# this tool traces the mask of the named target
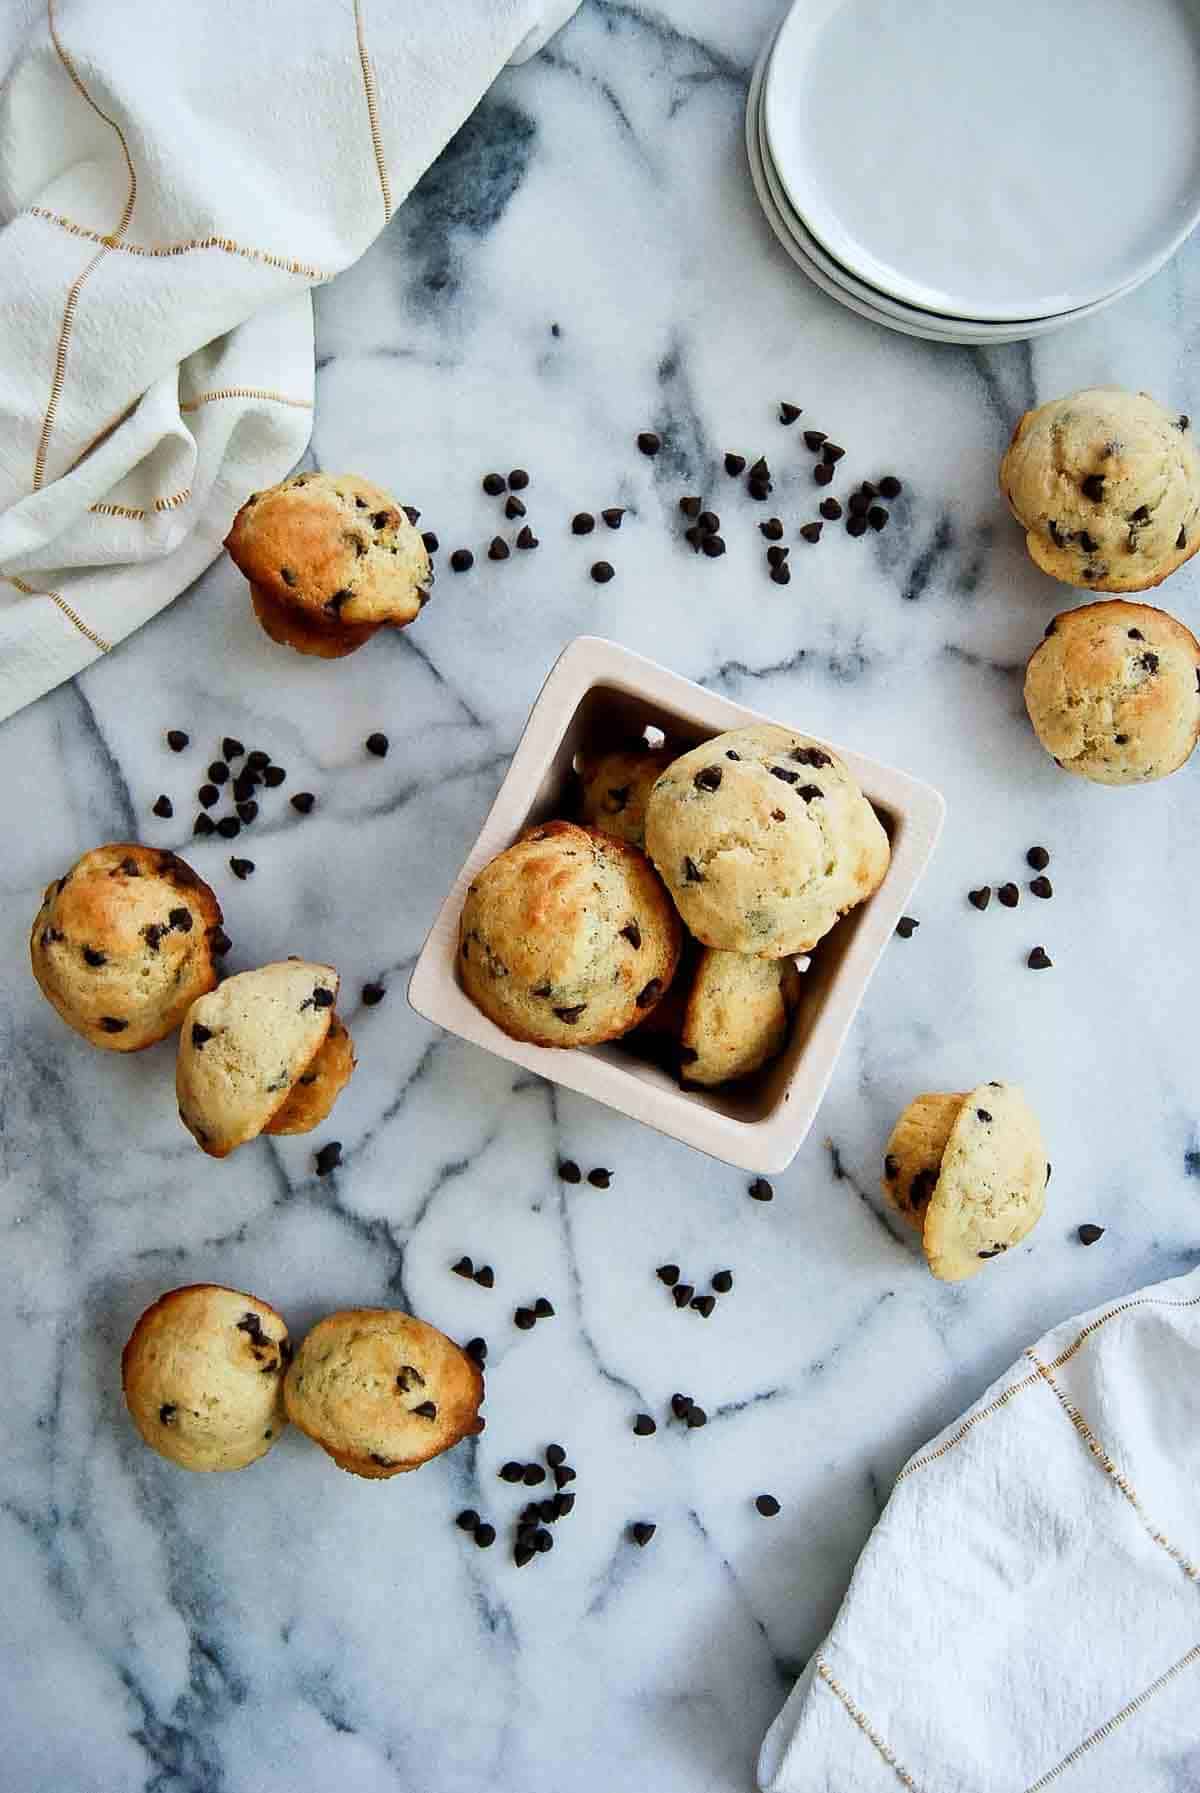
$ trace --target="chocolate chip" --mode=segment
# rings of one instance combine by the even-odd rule
[[[672,1287],[678,1282],[680,1273],[679,1267],[674,1264],[665,1264],[657,1268],[656,1275],[667,1287]]]
[[[896,934],[903,939],[909,939],[920,925],[916,919],[908,916],[902,916],[896,926]]]
[[[237,803],[237,815],[244,825],[250,825],[257,817],[259,813],[259,807],[256,801],[252,800]]]
[[[831,484],[835,475],[835,470],[832,464],[820,461],[814,468],[814,480],[817,485],[824,486]]]
[[[992,1114],[988,1111],[982,1108],[977,1108],[977,1117],[981,1122],[986,1124],[992,1122],[993,1118]]]
[[[475,1532],[480,1523],[480,1515],[474,1509],[465,1509],[457,1515],[455,1523],[461,1529],[467,1532]]]
[[[827,441],[822,445],[822,454],[824,462],[830,465],[834,465],[844,457],[846,451],[838,445]]]
[[[716,1296],[709,1294],[695,1296],[690,1303],[690,1307],[706,1318],[711,1317],[716,1305]]]
[[[217,833],[226,839],[231,840],[236,838],[240,832],[242,824],[238,816],[227,816],[220,819],[216,825]]]
[[[772,517],[759,524],[760,533],[769,541],[778,541],[782,538],[784,531],[782,521],[777,517]]]
[[[497,562],[507,560],[510,555],[509,547],[502,537],[497,536],[492,538],[487,551],[487,556],[490,561]]]
[[[616,530],[620,528],[625,512],[624,507],[609,507],[602,510],[601,515],[605,524],[609,529]]]
[[[575,1161],[567,1159],[559,1162],[557,1169],[557,1173],[560,1179],[569,1184],[577,1184],[581,1182],[581,1173],[579,1165]]]
[[[850,515],[846,523],[846,531],[851,537],[860,538],[865,534],[868,527],[866,517]]]
[[[704,876],[690,856],[685,856],[684,863],[684,869],[685,883],[704,883]]]
[[[525,1465],[521,1477],[523,1484],[531,1487],[542,1484],[546,1478],[546,1470],[537,1464],[533,1463]]]
[[[325,608],[336,615],[340,613],[342,606],[352,598],[353,593],[349,588],[343,587],[333,592],[326,601]]]
[[[1190,417],[1186,414],[1181,414],[1177,420],[1176,427],[1182,432],[1187,430],[1190,424]]]
[[[685,1420],[693,1404],[691,1396],[681,1393],[674,1393],[671,1399],[671,1408],[675,1417],[680,1420]]]
[[[899,496],[903,489],[901,481],[895,475],[886,475],[879,480],[879,493],[890,500]]]
[[[1029,866],[1036,871],[1043,871],[1050,864],[1050,855],[1047,849],[1041,846],[1034,846],[1027,851],[1026,861]]]
[[[556,1486],[560,1491],[576,1478],[577,1472],[572,1466],[565,1463],[554,1468],[553,1475]]]
[[[710,533],[703,536],[701,544],[701,550],[706,557],[715,558],[725,555],[726,550],[726,543],[720,534]]]
[[[732,477],[737,477],[742,473],[746,465],[745,457],[737,453],[727,452],[724,456],[723,464],[726,472]]]
[[[789,757],[796,763],[808,766],[814,769],[820,769],[832,766],[833,762],[832,757],[822,749],[814,746],[795,747],[790,750]]]
[[[781,401],[779,408],[779,421],[786,426],[795,422],[801,414],[801,408],[788,401]]]
[[[686,1283],[678,1283],[672,1291],[672,1297],[678,1309],[682,1309],[688,1306],[695,1292],[694,1286]]]
[[[938,1171],[926,1166],[916,1174],[911,1183],[909,1193],[909,1208],[916,1210],[926,1206],[938,1181]]]
[[[262,772],[270,762],[270,755],[264,751],[256,749],[251,751],[246,758],[246,768],[252,772]]]
[[[520,1307],[513,1313],[514,1324],[521,1330],[528,1330],[536,1324],[536,1316],[530,1308]]]
[[[518,467],[509,471],[507,478],[507,484],[510,491],[516,492],[526,489],[530,483],[530,475],[526,469]]]
[[[678,508],[683,515],[694,520],[699,516],[703,507],[703,499],[698,495],[685,495],[679,499]]]
[[[211,762],[207,770],[207,777],[214,784],[220,786],[225,784],[230,776],[229,768],[224,761],[218,761]]]
[[[800,537],[810,544],[815,544],[820,540],[823,526],[821,522],[814,521],[803,525],[799,531]]]
[[[451,1266],[452,1273],[468,1278],[472,1277],[474,1273],[474,1266],[471,1258],[464,1255]]]
[[[783,586],[790,584],[791,578],[790,568],[787,563],[780,563],[771,569],[769,576],[774,583]]]
[[[825,794],[821,787],[814,784],[807,784],[800,787],[797,793],[800,798],[807,804],[823,798]],[[904,932],[903,923],[910,918],[904,918],[898,930],[905,938],[909,935]],[[919,925],[914,923],[913,926]]]
[[[697,526],[702,534],[716,534],[720,528],[720,518],[714,511],[704,510],[697,519]]]
[[[484,1365],[487,1355],[487,1344],[483,1338],[477,1337],[470,1340],[464,1348],[465,1354],[480,1367]]]
[[[235,801],[240,801],[252,799],[255,791],[263,782],[263,772],[256,769],[244,771],[233,781],[232,792]]]
[[[770,775],[789,785],[794,786],[799,782],[799,774],[789,768],[776,766],[769,768]]]
[[[1127,744],[1130,738],[1128,734],[1118,733],[1113,738],[1116,745],[1123,745]],[[1056,761],[1056,763],[1062,763]]]
[[[457,548],[451,554],[449,562],[452,572],[461,573],[470,570],[474,563],[474,556],[472,550],[465,548]]]
[[[544,1454],[547,1462],[552,1468],[557,1467],[566,1461],[566,1451],[560,1444],[552,1443],[546,1447]]]
[[[438,551],[440,547],[439,539],[436,533],[432,531],[427,531],[422,533],[422,542],[428,554],[432,555]]]
[[[763,502],[769,497],[772,490],[772,482],[768,479],[761,479],[749,478],[747,485],[747,490],[750,497],[757,502]]]
[[[193,926],[193,918],[191,912],[185,907],[180,906],[171,909],[168,914],[168,924],[171,929],[180,932],[187,933],[191,931]]]
[[[502,1466],[498,1473],[500,1478],[511,1485],[521,1482],[524,1472],[524,1467],[521,1463],[514,1461],[509,1461]]]
[[[1011,882],[1007,882],[998,888],[996,893],[998,901],[1005,907],[1014,908],[1018,905],[1020,895],[1018,886]]]
[[[1102,1237],[1106,1229],[1093,1223],[1086,1223],[1079,1226],[1077,1234],[1080,1243],[1086,1246],[1092,1245]]]
[[[762,1177],[758,1177],[751,1182],[748,1189],[748,1193],[752,1199],[762,1202],[768,1202],[773,1199],[774,1191],[772,1186],[768,1180]]]
[[[649,1543],[655,1534],[657,1528],[655,1522],[639,1521],[631,1524],[629,1534],[634,1543],[643,1548]]]
[[[245,858],[231,857],[230,862],[230,869],[239,880],[243,881],[255,871],[255,863]]]
[[[423,1418],[436,1419],[437,1415],[437,1408],[435,1403],[431,1401],[424,1401],[412,1409],[413,1413]]]
[[[342,1160],[342,1147],[341,1142],[333,1141],[322,1146],[315,1155],[316,1174],[322,1178],[340,1165]]]
[[[210,783],[206,783],[200,787],[197,793],[198,800],[206,810],[214,806],[219,799],[219,792],[216,786]]]
[[[521,528],[516,538],[516,545],[519,550],[526,551],[536,549],[539,545],[539,540],[527,524]]]
[[[560,1519],[570,1514],[574,1508],[577,1496],[573,1493],[559,1491],[554,1498],[555,1517]]]
[[[991,887],[984,886],[968,891],[968,900],[978,911],[984,911],[988,907],[991,897]]]
[[[209,941],[210,949],[214,957],[223,957],[231,950],[232,942],[230,938],[222,928],[217,927],[209,930]]]
[[[1097,474],[1092,474],[1085,477],[1081,483],[1081,488],[1085,496],[1096,503],[1103,500],[1105,480],[1103,475]]]
[[[635,1418],[632,1429],[636,1436],[646,1436],[653,1435],[657,1430],[656,1422],[649,1414],[639,1413]]]
[[[516,1566],[523,1567],[533,1560],[536,1553],[532,1545],[523,1541],[518,1541],[514,1549],[513,1560]]]
[[[189,745],[190,737],[184,732],[177,729],[167,730],[166,739],[171,750],[177,753],[181,752]]]
[[[163,793],[156,800],[152,807],[152,812],[155,816],[165,819],[170,819],[174,813],[172,801]]]
[[[566,1007],[557,1007],[552,1010],[553,1014],[565,1024],[573,1026],[589,1005],[585,1003]]]
[[[1140,664],[1148,674],[1154,674],[1158,671],[1160,662],[1158,656],[1152,653],[1147,653],[1141,656]]]
[[[539,1318],[555,1317],[555,1309],[546,1297],[538,1297],[534,1304],[535,1315]]]
[[[644,431],[639,433],[636,439],[636,443],[640,453],[652,458],[658,454],[662,446],[661,439],[657,434],[651,431]]]
[[[852,493],[847,502],[847,509],[852,516],[865,516],[869,507],[869,497],[860,491]]]
[[[503,477],[497,473],[491,472],[482,477],[481,483],[483,491],[490,496],[498,496],[505,491],[505,482]]]
[[[657,1001],[662,992],[663,986],[661,979],[651,979],[636,996],[636,1005],[640,1008],[644,1008]]]
[[[704,1426],[707,1422],[707,1414],[703,1408],[693,1403],[689,1408],[686,1418],[686,1423],[689,1428],[696,1429]]]
[[[641,948],[641,935],[639,927],[636,921],[631,921],[620,929],[620,935],[627,940],[635,951]]]
[[[1038,876],[1031,881],[1029,886],[1031,893],[1040,898],[1045,899],[1051,898],[1053,894],[1053,888],[1050,880],[1044,876]]]
[[[895,1181],[899,1174],[899,1160],[892,1154],[886,1154],[884,1161],[884,1170],[885,1178],[889,1181]]]
[[[82,950],[85,963],[94,968],[101,967],[108,962],[105,954],[89,946],[84,946]]]
[[[722,780],[722,769],[714,764],[704,768],[696,774],[693,782],[696,789],[708,792],[716,791],[720,787]]]
[[[215,831],[215,825],[210,816],[201,811],[196,817],[193,826],[193,835],[200,836],[212,835]]]
[[[611,564],[604,560],[599,560],[590,567],[590,575],[594,582],[601,584],[607,584],[614,576],[614,569]]]
[[[714,1274],[710,1280],[712,1289],[721,1294],[729,1293],[733,1286],[733,1273],[728,1270],[721,1270]]]
[[[102,1016],[99,1020],[100,1029],[109,1034],[115,1034],[125,1031],[129,1023],[125,1020],[109,1016]]]
[[[1044,629],[1044,638],[1047,639],[1057,632],[1057,619],[1051,619]]]
[[[809,450],[815,453],[819,451],[828,439],[826,433],[818,430],[809,429],[804,432],[804,441]]]
[[[161,1424],[168,1425],[173,1424],[177,1409],[177,1405],[173,1403],[163,1403],[159,1410],[159,1419]]]
[[[307,815],[312,812],[315,802],[315,795],[310,792],[300,792],[293,795],[290,800],[292,806],[298,813]]]
[[[1051,968],[1052,961],[1041,946],[1036,946],[1029,954],[1027,960],[1028,967],[1036,970]]]
[[[764,1493],[757,1496],[754,1503],[757,1511],[762,1517],[773,1517],[778,1515],[781,1509],[779,1501],[772,1495]]]
[[[396,1385],[400,1392],[404,1394],[411,1393],[414,1387],[425,1387],[425,1376],[413,1365],[406,1364],[401,1366],[396,1376]]]
[[[880,506],[872,506],[867,513],[867,521],[871,528],[878,532],[885,528],[889,520],[889,513]]]
[[[1081,546],[1086,553],[1092,553],[1096,552],[1098,548],[1098,544],[1087,531],[1081,531],[1078,538]]]
[[[385,758],[389,750],[389,742],[387,736],[379,732],[374,732],[365,740],[365,747],[367,752],[376,757]]]
[[[278,788],[286,779],[286,771],[282,767],[272,764],[263,771],[264,782],[268,788]]]

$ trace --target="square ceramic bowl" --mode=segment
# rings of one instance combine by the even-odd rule
[[[409,1002],[422,1017],[555,1083],[576,1090],[727,1163],[758,1172],[778,1172],[789,1164],[809,1131],[870,978],[935,847],[946,809],[938,791],[906,775],[834,745],[879,815],[892,841],[891,866],[878,892],[840,921],[808,960],[799,1005],[785,1051],[752,1079],[715,1089],[681,1089],[668,1071],[642,1058],[623,1040],[573,1050],[539,1047],[512,1040],[470,1002],[457,977],[458,921],[468,885],[481,868],[529,826],[573,812],[574,759],[586,744],[662,731],[682,750],[735,727],[777,720],[729,701],[608,640],[581,636],[569,644],[551,671],[532,709],[512,762],[484,826],[430,930],[408,987]],[[808,734],[802,721],[792,717],[784,725]]]

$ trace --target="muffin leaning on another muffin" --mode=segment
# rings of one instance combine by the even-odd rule
[[[538,1045],[581,1046],[615,1038],[638,1026],[664,996],[674,976],[680,952],[681,928],[666,891],[646,857],[626,842],[568,822],[554,821],[533,828],[478,872],[468,890],[460,922],[458,963],[462,985],[475,1005],[511,1037]]]
[[[1063,769],[1103,784],[1116,785],[1147,782],[1167,776],[1185,763],[1200,736],[1200,643],[1184,625],[1160,609],[1138,603],[1111,599],[1057,615],[1028,664],[1024,690],[1027,710],[1039,741]]]
[[[990,1081],[965,1094],[926,1094],[915,1098],[901,1115],[888,1142],[882,1187],[887,1200],[921,1236],[925,1257],[934,1276],[947,1281],[966,1280],[1027,1236],[1043,1213],[1050,1170],[1038,1122],[1018,1087]]]
[[[395,1309],[351,1309],[328,1315],[313,1327],[300,1346],[286,1380],[284,1394],[288,1416],[343,1469],[363,1477],[380,1479],[414,1469],[484,1428],[477,1412],[485,1392],[480,1367],[456,1344],[432,1326]]]
[[[1134,592],[1158,585],[1200,548],[1200,461],[1187,415],[1167,412],[1148,395],[1110,386],[1078,391],[1023,414],[1001,463],[1000,484],[1015,517],[1025,530],[1027,551],[1037,566],[1059,581],[1097,591]]]
[[[352,653],[382,626],[404,627],[418,615],[434,584],[430,558],[421,536],[400,505],[382,489],[357,476],[309,472],[298,474],[263,492],[252,494],[238,513],[224,545],[250,583],[254,610],[270,638],[306,654],[332,658]]]
[[[790,1021],[800,996],[800,975],[791,959],[768,960],[704,947],[701,952],[686,1007],[680,1043],[681,1079],[688,1084],[717,1086],[752,1074],[778,1055],[787,1043]]]
[[[269,1135],[303,1134],[311,1131],[329,1115],[338,1097],[349,1081],[357,1063],[349,1031],[334,1009],[331,1015],[329,1031],[322,1045],[306,1069],[295,1082],[286,1100],[262,1130]]]
[[[176,1030],[193,1000],[213,989],[219,979],[215,959],[229,944],[221,929],[222,911],[214,893],[185,862],[171,853],[133,843],[114,843],[86,852],[64,876],[47,887],[29,939],[32,970],[42,992],[68,1025],[95,1046],[129,1053],[150,1046]]]
[[[689,930],[705,945],[770,959],[806,953],[831,930],[841,915],[871,895],[886,875],[891,853],[884,829],[845,765],[828,748],[780,726],[765,723],[721,734],[675,760],[652,788],[646,815],[646,849],[663,877]]]
[[[644,745],[582,756],[579,767],[582,790],[580,816],[584,824],[643,848],[646,803],[653,785],[675,756],[669,748],[652,749]]]
[[[122,1385],[131,1417],[144,1441],[160,1455],[186,1469],[201,1471],[236,1470],[253,1462],[268,1452],[288,1424],[281,1396],[290,1350],[286,1325],[274,1308],[253,1296],[217,1285],[197,1284],[168,1291],[141,1315],[122,1354]]]
[[[262,1133],[287,1107],[304,1073],[317,1071],[316,1092],[323,1086],[319,1058],[332,1027],[340,979],[333,967],[294,959],[235,975],[191,1006],[181,1031],[175,1078],[180,1118],[206,1153],[219,1158]],[[324,1079],[326,1093],[333,1089],[327,1107],[318,1096],[312,1124],[324,1117],[346,1079],[337,1069]],[[288,1131],[301,1131],[294,1106]]]

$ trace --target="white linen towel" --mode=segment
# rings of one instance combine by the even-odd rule
[[[569,0],[185,0],[4,0],[0,23],[0,720],[81,669],[163,607],[209,564],[246,494],[279,478],[300,458],[310,435],[314,379],[310,290],[358,258],[508,61],[525,59],[575,10]]]
[[[861,1558],[838,1617],[767,1736],[759,1763],[760,1785],[771,1793],[894,1793],[898,1785],[926,1793],[1092,1793],[1180,1793],[1200,1787],[1200,1270],[1061,1325],[1043,1337],[972,1409],[908,1463]]]

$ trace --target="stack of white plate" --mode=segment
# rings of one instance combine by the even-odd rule
[[[1001,343],[1040,335],[1101,310],[1145,281],[1172,255],[1200,217],[1200,0],[914,0],[796,0],[759,58],[751,83],[746,120],[747,151],[757,195],[783,248],[817,285],[862,316],[911,335],[956,343]]]

